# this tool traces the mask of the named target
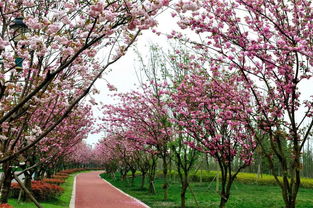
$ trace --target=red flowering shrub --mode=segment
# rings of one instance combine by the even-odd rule
[[[101,168],[75,168],[73,169],[69,169],[58,172],[56,175],[67,175],[77,172],[87,170],[104,170]]]
[[[0,208],[13,208],[11,205],[7,204],[0,204]]]
[[[63,173],[69,174],[73,174],[72,173],[84,170],[86,169],[79,168],[75,168],[77,169],[72,169],[64,170],[58,173],[64,174]]]
[[[50,178],[46,178],[42,180],[44,181],[42,182],[53,184],[59,185],[65,182],[65,180],[63,179]]]
[[[53,175],[52,178],[55,179],[59,179],[64,180],[68,178],[68,174],[67,176],[63,175],[55,174],[57,175]]]
[[[32,181],[32,192],[34,196],[37,200],[42,201],[48,200],[56,198],[62,194],[64,190],[63,188],[57,185],[48,183],[41,181]],[[18,183],[12,183],[11,186],[12,197],[17,198],[19,194],[20,188],[20,187]]]
[[[66,173],[61,172],[57,173],[52,177],[56,176],[61,177],[62,176],[63,177],[67,177],[65,178],[69,177],[69,174],[67,173]]]

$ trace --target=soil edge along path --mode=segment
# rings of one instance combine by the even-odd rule
[[[150,208],[140,201],[126,194],[101,178],[100,178],[99,174],[104,171],[92,171],[94,172],[82,173],[76,176],[76,188],[74,196],[75,196],[75,203],[70,203],[70,208]]]

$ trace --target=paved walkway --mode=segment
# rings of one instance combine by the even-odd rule
[[[104,171],[96,171],[94,172],[82,173],[77,176],[76,179],[75,206],[72,202],[71,208],[147,208],[148,206],[137,200],[127,195],[121,191],[99,177],[99,174]]]

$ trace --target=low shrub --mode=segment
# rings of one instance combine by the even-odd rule
[[[57,175],[53,175],[52,178],[57,179],[66,180],[68,177],[68,175],[64,176],[66,175],[61,175],[55,174]]]
[[[266,185],[276,185],[276,182],[273,176],[271,175],[263,174],[262,177],[257,178],[257,174],[251,173],[239,173],[237,176],[236,180],[239,182],[247,184],[251,184]],[[278,178],[281,180],[281,177]]]
[[[61,171],[58,173],[59,175],[59,173],[64,174],[65,173],[66,174],[70,174],[81,171],[86,170],[87,169],[81,168],[77,168],[73,169],[69,169]]]
[[[237,175],[236,180],[237,182],[247,184],[269,185],[277,185],[275,178],[271,175],[266,174],[262,174],[262,177],[257,178],[257,174],[253,173],[248,173],[242,172]],[[221,173],[217,171],[197,170],[199,171],[193,172],[195,171],[191,171],[189,175],[189,178],[191,182],[200,182],[202,179],[202,182],[210,182],[216,178],[218,172],[220,179],[221,177]],[[313,179],[311,178],[301,178],[301,187],[309,188],[313,188]],[[178,179],[178,175],[177,171],[173,170],[170,170],[168,174],[169,177],[174,177]],[[162,170],[158,170],[157,172],[156,170],[156,177],[158,178],[162,178],[163,174]],[[282,180],[282,177],[279,177],[279,180]]]
[[[76,168],[72,169],[68,169],[61,171],[55,174],[58,175],[68,175],[76,172],[90,170],[103,170],[103,168]]]
[[[8,204],[0,204],[0,208],[12,208],[14,207]]]
[[[210,171],[200,170],[198,171],[191,171],[189,174],[189,180],[193,182],[201,182],[199,181],[205,182],[209,182],[213,180],[216,176],[217,171]],[[179,179],[179,177],[177,171],[173,170],[172,170],[168,172],[168,177],[173,177],[177,178],[178,181]],[[162,170],[158,170],[157,172],[156,170],[156,177],[159,178],[163,178],[163,172]]]
[[[42,180],[44,181],[42,182],[53,184],[59,185],[65,183],[65,180],[64,179],[50,178],[46,178]]]
[[[60,176],[69,177],[69,174],[67,173],[61,172],[59,172],[54,175],[56,176]]]
[[[303,187],[308,188],[313,188],[313,179],[311,178],[301,178],[301,185],[299,186]]]
[[[40,201],[45,201],[57,198],[59,196],[63,193],[64,189],[61,187],[57,185],[43,182],[44,181],[32,181],[32,192],[35,198]],[[19,184],[17,183],[12,183],[11,186],[11,191],[13,198],[17,198],[21,189]]]

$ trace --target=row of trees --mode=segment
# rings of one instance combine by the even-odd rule
[[[129,154],[131,158],[133,153],[138,151],[145,155],[150,154],[149,158],[158,157],[162,160],[164,180],[164,197],[166,201],[168,187],[167,176],[169,167],[170,151],[174,154],[174,159],[182,184],[182,207],[185,207],[185,194],[188,187],[188,174],[194,165],[200,152],[211,156],[216,159],[222,174],[222,185],[220,206],[224,207],[229,197],[232,183],[240,170],[251,164],[253,160],[252,153],[256,146],[254,139],[256,133],[252,123],[250,113],[254,110],[251,106],[251,95],[248,90],[244,89],[238,74],[223,72],[215,74],[214,78],[210,77],[208,72],[198,68],[189,68],[182,72],[180,68],[176,68],[180,74],[171,74],[176,77],[165,77],[169,82],[162,82],[153,68],[146,73],[151,75],[149,85],[142,85],[142,91],[133,91],[129,93],[116,94],[120,99],[120,103],[116,105],[110,105],[104,106],[104,119],[105,123],[103,127],[109,133],[109,137],[103,140],[99,145],[107,152],[111,152]],[[188,55],[180,55],[187,63],[175,63],[190,66],[195,65]],[[133,168],[133,174],[138,166],[131,163],[126,166],[125,174]],[[126,165],[129,160],[124,154],[119,156],[109,153],[112,158],[124,158]],[[233,163],[236,156],[240,161],[235,168]],[[108,138],[112,141],[113,136],[115,145],[108,143]],[[134,159],[135,163],[142,160]],[[152,164],[149,168],[156,168]],[[110,157],[108,163],[112,162]],[[116,151],[116,146],[120,151]],[[166,75],[167,71],[161,77]]]
[[[82,149],[87,148],[82,141],[91,132],[94,121],[92,117],[91,106],[84,98],[98,92],[91,87],[107,68],[123,56],[142,30],[150,28],[156,24],[153,18],[162,7],[168,4],[168,1],[121,1],[117,0],[109,1],[79,1],[75,0],[53,1],[42,0],[36,1],[5,0],[0,2],[0,163],[3,171],[0,194],[0,203],[6,203],[12,178],[14,174],[13,166],[20,165],[26,178],[25,183],[29,184],[33,174],[40,175],[53,169],[64,158],[69,158],[76,152],[82,154],[73,159],[86,158],[83,150],[79,151],[75,148]],[[100,49],[103,55],[96,57],[96,55]]]
[[[178,24],[182,29],[190,32],[186,38],[180,31],[174,31],[169,37],[178,40],[191,49],[186,55],[182,49],[170,57],[173,70],[168,70],[168,64],[162,64],[147,73],[150,82],[139,92],[115,95],[121,97],[121,106],[104,106],[105,121],[110,123],[110,127],[106,129],[112,137],[125,138],[135,143],[137,148],[149,151],[162,159],[165,179],[168,169],[169,148],[178,152],[177,161],[193,161],[185,158],[192,157],[192,151],[207,153],[216,159],[222,172],[223,186],[221,193],[221,208],[227,201],[231,185],[236,173],[253,162],[253,150],[258,147],[268,161],[269,167],[282,190],[282,196],[287,208],[294,208],[299,187],[302,167],[302,152],[313,126],[313,104],[311,96],[304,91],[305,85],[312,77],[312,3],[308,0],[295,1],[281,0],[192,0],[175,2],[173,16],[178,16]],[[169,4],[168,0],[156,1],[50,1],[29,1],[7,0],[0,3],[0,101],[0,159],[4,172],[1,188],[1,202],[6,202],[9,181],[12,176],[11,166],[15,163],[23,163],[30,150],[52,152],[76,144],[67,140],[88,129],[90,107],[80,102],[91,90],[93,84],[111,64],[115,63],[126,51],[143,29],[147,29],[157,24],[153,18],[162,7]],[[231,173],[235,156],[241,158],[241,163]],[[94,56],[100,48],[105,55],[99,59]],[[161,77],[156,76],[158,67],[163,72]],[[279,180],[277,172],[277,164],[283,179]],[[164,189],[166,199],[168,184],[165,180]],[[193,38],[192,32],[201,38]],[[189,157],[179,157],[185,154]]]
[[[177,15],[181,29],[189,29],[199,35],[199,40],[189,33],[187,37],[175,30],[169,37],[188,47],[187,51],[180,48],[168,56],[164,56],[156,61],[151,61],[150,69],[144,66],[149,82],[143,85],[141,90],[123,94],[116,94],[121,101],[118,105],[105,106],[104,115],[105,126],[110,126],[106,130],[112,135],[118,134],[123,138],[138,144],[144,149],[153,150],[163,161],[165,199],[168,185],[166,180],[169,150],[179,150],[177,161],[194,150],[207,154],[215,158],[222,173],[222,183],[220,207],[224,207],[229,197],[231,185],[237,173],[252,163],[255,150],[266,159],[269,168],[281,190],[286,208],[294,208],[301,180],[301,174],[304,159],[309,157],[303,157],[304,146],[311,134],[313,125],[312,114],[312,96],[305,87],[305,83],[312,78],[312,54],[310,29],[311,25],[312,3],[308,1],[249,1],[240,0],[236,1],[200,1],[180,2],[176,4],[173,16]],[[233,165],[235,157],[240,158],[240,164]],[[159,77],[157,71],[163,72]],[[183,151],[181,146],[188,149]],[[157,55],[151,59],[157,59]]]
[[[199,163],[199,158],[210,156],[215,159],[221,173],[221,188],[220,192],[221,198],[220,207],[224,207],[230,195],[231,186],[237,174],[245,168],[252,165],[256,167],[255,172],[262,174],[262,165],[273,174],[280,184],[285,182],[278,179],[278,175],[289,180],[291,176],[289,170],[286,175],[281,166],[281,158],[274,154],[276,146],[272,146],[268,129],[264,128],[261,115],[254,102],[253,95],[238,72],[228,72],[212,64],[213,69],[206,69],[202,67],[205,63],[199,64],[199,61],[191,51],[175,50],[175,55],[166,55],[157,48],[152,47],[151,53],[152,55],[150,64],[142,64],[144,73],[149,80],[148,84],[142,84],[141,89],[127,93],[118,93],[113,96],[118,97],[119,103],[104,106],[103,115],[104,124],[100,127],[109,134],[98,144],[99,156],[109,172],[113,173],[118,170],[124,179],[128,171],[131,171],[134,179],[136,170],[140,170],[142,174],[142,187],[145,180],[146,173],[149,173],[149,191],[153,193],[153,183],[155,175],[156,159],[162,160],[164,183],[164,197],[166,201],[168,185],[167,178],[170,160],[174,161],[182,185],[181,196],[181,207],[185,207],[185,194],[189,184],[188,177],[189,172]],[[284,153],[286,162],[292,162],[292,151],[290,142],[284,139],[279,146]],[[271,160],[263,161],[263,157],[270,152]],[[286,129],[281,128],[280,134],[287,135]],[[281,186],[283,195],[286,190]],[[165,63],[164,60],[170,60],[170,63]],[[286,206],[290,206],[290,202],[286,202]],[[280,142],[276,138],[275,142]],[[253,164],[256,160],[258,164]]]
[[[312,94],[308,93],[303,84],[312,79],[312,34],[310,30],[312,18],[312,2],[308,1],[261,0],[253,1],[240,0],[236,1],[216,1],[194,1],[195,7],[197,11],[193,11],[193,15],[182,15],[179,23],[182,28],[189,28],[204,38],[191,47],[195,47],[199,55],[215,66],[223,66],[223,68],[237,72],[244,83],[244,88],[248,89],[252,95],[255,112],[254,120],[255,126],[261,134],[256,133],[255,139],[267,159],[271,169],[275,169],[274,160],[278,161],[282,175],[282,180],[279,180],[275,171],[272,172],[278,184],[282,190],[282,196],[287,208],[295,207],[297,194],[299,189],[302,166],[302,154],[303,148],[311,133],[313,125],[312,112]],[[182,7],[178,6],[177,11],[184,9],[184,2]]]

